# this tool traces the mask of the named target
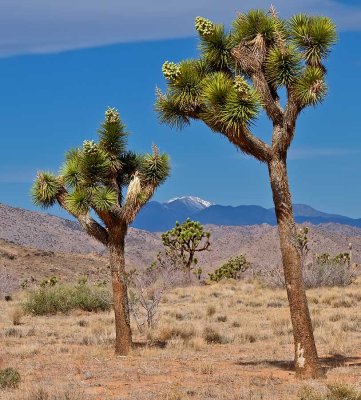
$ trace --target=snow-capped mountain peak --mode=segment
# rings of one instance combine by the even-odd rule
[[[179,197],[173,198],[166,202],[166,204],[168,204],[176,202],[181,202],[192,208],[197,209],[202,209],[207,208],[215,204],[213,203],[202,199],[198,197],[192,196],[181,196],[183,197]]]

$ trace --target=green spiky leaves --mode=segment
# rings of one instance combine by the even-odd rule
[[[257,116],[260,110],[260,103],[258,94],[253,90],[246,95],[240,95],[236,92],[231,92],[227,97],[226,101],[219,114],[219,121],[226,129],[237,134],[241,133],[243,126],[249,125]]]
[[[245,14],[240,14],[238,18],[233,22],[232,41],[233,45],[235,46],[243,42],[251,43],[257,39],[257,43],[261,43],[260,38],[266,44],[271,45],[280,40],[280,37],[285,36],[285,29],[282,21],[266,12],[256,9],[258,10],[252,10]]]
[[[298,80],[295,86],[296,93],[298,98],[302,105],[302,106],[315,105],[323,100],[327,93],[327,88],[326,84],[324,80],[324,71],[320,68],[311,66],[306,68],[302,76]]]
[[[199,16],[195,18],[195,28],[201,36],[207,36],[211,35],[214,31],[214,24],[209,20],[205,18]]]
[[[201,57],[204,61],[208,67],[209,71],[229,71],[229,65],[232,61],[230,52],[232,47],[229,35],[225,34],[223,25],[215,25],[212,32],[210,34],[201,36],[199,47],[201,53]]]
[[[143,203],[147,201],[157,186],[164,182],[170,170],[167,154],[160,154],[155,147],[152,155],[138,155],[126,149],[126,134],[118,112],[115,108],[107,108],[105,115],[105,119],[99,132],[100,141],[85,140],[80,148],[70,150],[66,155],[64,164],[61,170],[61,175],[57,177],[48,173],[39,173],[32,189],[32,194],[34,203],[43,207],[50,207],[57,202],[70,213],[79,218],[94,210],[106,225],[116,215],[121,215],[121,207],[124,199],[122,193],[124,187],[131,184],[133,177],[137,176],[141,187],[146,188]],[[132,210],[131,214],[135,216],[138,210]]]
[[[68,210],[71,214],[76,215],[86,213],[88,212],[91,206],[91,191],[84,188],[79,188],[70,193],[66,196],[65,203]]]
[[[203,100],[207,110],[203,115],[209,124],[216,128],[217,126],[227,130],[231,130],[235,133],[239,133],[243,126],[250,124],[252,120],[257,117],[260,107],[260,100],[256,91],[250,87],[245,79],[238,75],[235,80],[231,79],[226,73],[219,72],[210,75],[204,80],[203,87]]]
[[[178,100],[177,101],[183,109],[187,109],[190,111],[196,108],[200,101],[201,87],[201,83],[204,76],[204,72],[201,63],[197,61],[193,60],[188,60],[182,62],[179,66],[179,70],[180,72],[177,80],[170,83],[170,95]]]
[[[117,109],[109,107],[105,113],[105,119],[99,131],[99,148],[101,149],[111,156],[114,164],[114,168],[120,168],[121,165],[116,163],[115,160],[120,157],[122,153],[126,150],[127,138],[128,134],[125,130],[125,127],[121,121],[119,113]]]
[[[117,199],[118,195],[116,191],[108,187],[98,187],[92,192],[91,201],[92,205],[95,209],[103,211],[107,211],[111,209],[117,202]]]
[[[166,61],[165,61],[162,66],[162,72],[165,78],[170,81],[175,81],[178,77],[180,74],[180,69],[178,65],[172,62]]]
[[[167,90],[165,94],[157,91],[156,109],[162,122],[181,129],[193,119],[201,119],[214,130],[222,133],[229,137],[229,130],[233,131],[232,135],[239,133],[256,118],[261,107],[265,108],[268,116],[274,120],[280,121],[282,111],[271,105],[279,99],[278,88],[285,87],[288,94],[288,99],[299,100],[299,104],[295,104],[298,112],[304,107],[320,102],[326,94],[325,74],[327,70],[322,63],[336,39],[335,26],[327,17],[312,17],[300,14],[287,21],[279,18],[275,9],[271,7],[270,11],[254,10],[239,15],[233,23],[231,32],[227,33],[222,25],[216,24],[202,17],[197,17],[195,23],[199,36],[200,60],[183,61],[178,64],[167,62],[163,65],[163,72],[167,80]],[[316,66],[317,70],[308,69]],[[257,87],[258,92],[254,89],[253,84]]]
[[[164,182],[169,175],[170,171],[169,159],[168,155],[164,153],[160,153],[156,146],[153,145],[153,154],[145,154],[142,158],[140,162],[140,175],[142,181],[157,186]]]
[[[207,108],[211,109],[219,107],[222,107],[225,103],[230,92],[232,92],[234,84],[232,80],[229,76],[222,72],[217,72],[207,76],[204,80],[202,86],[203,91],[202,92],[203,101]]]
[[[189,123],[188,115],[200,107],[202,88],[201,90],[202,80],[205,75],[204,63],[202,61],[192,60],[183,61],[179,66],[179,73],[177,79],[170,82],[169,81],[168,92],[165,96],[158,90],[157,95],[157,101],[155,107],[159,113],[161,121],[169,124],[178,128],[182,128],[185,124]]]
[[[266,59],[265,67],[267,79],[274,87],[283,86],[288,86],[293,83],[300,73],[302,68],[301,61],[301,56],[296,50],[294,46],[288,46],[284,48],[275,47],[270,50]]]
[[[48,208],[55,204],[58,195],[60,194],[62,186],[61,181],[59,178],[52,174],[47,172],[39,172],[37,177],[32,187],[31,193],[34,204],[43,208]]]
[[[319,66],[322,60],[327,57],[331,47],[337,40],[335,24],[328,18],[324,17],[313,17],[303,14],[297,14],[289,22],[289,29],[292,40],[302,53],[304,58],[309,65],[315,66]]]

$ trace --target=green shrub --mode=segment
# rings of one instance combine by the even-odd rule
[[[58,394],[51,394],[46,390],[43,388],[38,388],[30,393],[26,398],[26,400],[82,400],[84,399],[83,395],[72,391],[66,391],[62,393]]]
[[[216,344],[214,343],[220,344],[225,343],[225,339],[219,332],[214,329],[210,327],[205,327],[203,333],[203,339],[209,344]]]
[[[93,286],[83,281],[76,285],[67,285],[63,284],[43,287],[38,288],[29,292],[27,299],[23,305],[25,312],[38,315],[54,314],[58,312],[66,313],[74,309],[79,309],[87,311],[105,311],[111,309],[111,297],[110,293],[105,287]]]
[[[352,386],[345,384],[339,383],[334,384],[327,385],[327,390],[321,392],[313,388],[306,386],[302,388],[299,394],[299,400],[361,400],[361,392]]]
[[[6,389],[10,388],[14,389],[17,388],[20,382],[21,378],[19,373],[17,370],[8,367],[4,369],[0,369],[0,388],[2,389]]]
[[[217,269],[212,273],[208,275],[211,281],[219,282],[223,279],[239,279],[242,273],[246,271],[250,267],[250,263],[246,260],[245,256],[241,255],[236,257],[231,257],[227,262]]]

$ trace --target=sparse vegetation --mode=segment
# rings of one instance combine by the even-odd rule
[[[0,369],[0,389],[15,389],[19,386],[21,379],[19,372],[16,369],[9,367],[8,368]]]
[[[66,313],[72,310],[77,309],[96,312],[99,311],[108,311],[111,307],[111,294],[108,288],[91,285],[83,281],[75,285],[66,284],[50,285],[44,285],[28,292],[27,298],[23,305],[24,311],[36,315],[43,315],[54,314],[59,312]]]
[[[327,385],[326,389],[321,391],[316,389],[309,386],[306,386],[301,389],[299,396],[299,400],[361,400],[361,391],[357,390],[356,387],[349,385],[340,383],[333,384]]]
[[[352,269],[349,253],[340,253],[334,256],[333,256],[328,253],[324,253],[315,256],[313,262],[305,265],[304,270],[304,279],[306,287],[311,288],[311,287],[334,286],[347,286],[351,284],[355,278],[355,273]]]
[[[250,264],[243,255],[241,255],[236,257],[232,257],[225,263],[220,267],[213,272],[208,275],[211,281],[218,282],[223,279],[239,279],[242,273],[246,271],[250,266]]]
[[[3,347],[2,357],[16,365],[23,379],[18,388],[9,395],[4,391],[4,400],[27,400],[28,393],[35,391],[39,384],[39,370],[28,365],[42,365],[42,380],[50,385],[44,388],[52,400],[57,393],[63,394],[64,376],[71,376],[71,385],[84,391],[84,400],[96,400],[99,396],[111,400],[120,398],[136,398],[140,400],[159,399],[171,392],[165,381],[178,386],[178,391],[186,396],[189,389],[193,391],[192,400],[228,400],[230,393],[245,399],[274,400],[296,400],[300,384],[289,379],[294,373],[290,365],[291,359],[284,356],[285,350],[292,349],[292,327],[284,289],[270,289],[248,280],[228,280],[203,286],[176,287],[168,290],[165,295],[167,300],[159,303],[158,323],[152,328],[145,327],[142,333],[135,334],[135,345],[130,358],[116,358],[112,356],[114,339],[113,318],[109,312],[92,313],[76,310],[49,316],[24,315],[21,326],[13,327],[10,310],[19,306],[22,296],[15,296],[12,303],[0,302],[0,335]],[[358,383],[358,356],[361,352],[359,337],[361,320],[358,311],[361,306],[360,286],[361,280],[357,280],[354,284],[344,287],[310,289],[308,293],[315,335],[328,368],[328,383],[341,382],[346,377],[350,385]],[[327,389],[322,380],[316,388],[325,393]],[[135,322],[132,318],[132,330],[137,333]],[[245,377],[240,386],[239,380],[240,376]]]

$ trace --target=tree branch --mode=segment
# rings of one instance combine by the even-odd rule
[[[236,132],[225,127],[220,123],[211,123],[199,117],[208,126],[214,131],[221,133],[227,137],[230,142],[236,145],[239,149],[245,153],[250,155],[262,162],[268,162],[271,158],[271,150],[270,146],[254,135],[249,131],[248,127],[244,126],[240,127],[240,131]]]
[[[73,216],[78,220],[80,224],[86,232],[88,234],[106,246],[108,245],[108,230],[92,218],[90,216],[88,212],[78,213],[76,214],[70,211],[65,202],[65,197],[68,193],[65,187],[63,187],[56,197],[57,200],[60,206]]]
[[[127,225],[131,224],[134,220],[137,214],[140,210],[147,202],[152,196],[156,188],[154,185],[148,184],[143,184],[140,179],[137,171],[133,178],[128,187],[128,191],[125,200],[124,204],[121,210],[121,218],[125,221]]]
[[[284,119],[282,129],[274,129],[273,133],[272,142],[272,150],[277,152],[286,153],[290,146],[294,136],[297,118],[303,107],[300,104],[292,87],[288,87],[287,90],[288,94],[288,98],[286,108],[284,114]]]
[[[260,50],[255,52],[255,46],[250,46],[242,42],[241,44],[232,49],[231,53],[234,59],[241,69],[243,71],[251,78],[254,87],[260,95],[262,102],[268,116],[274,124],[278,124],[282,123],[283,117],[283,110],[279,102],[279,98],[276,91],[271,87],[267,81],[262,67],[265,55],[265,51]]]

